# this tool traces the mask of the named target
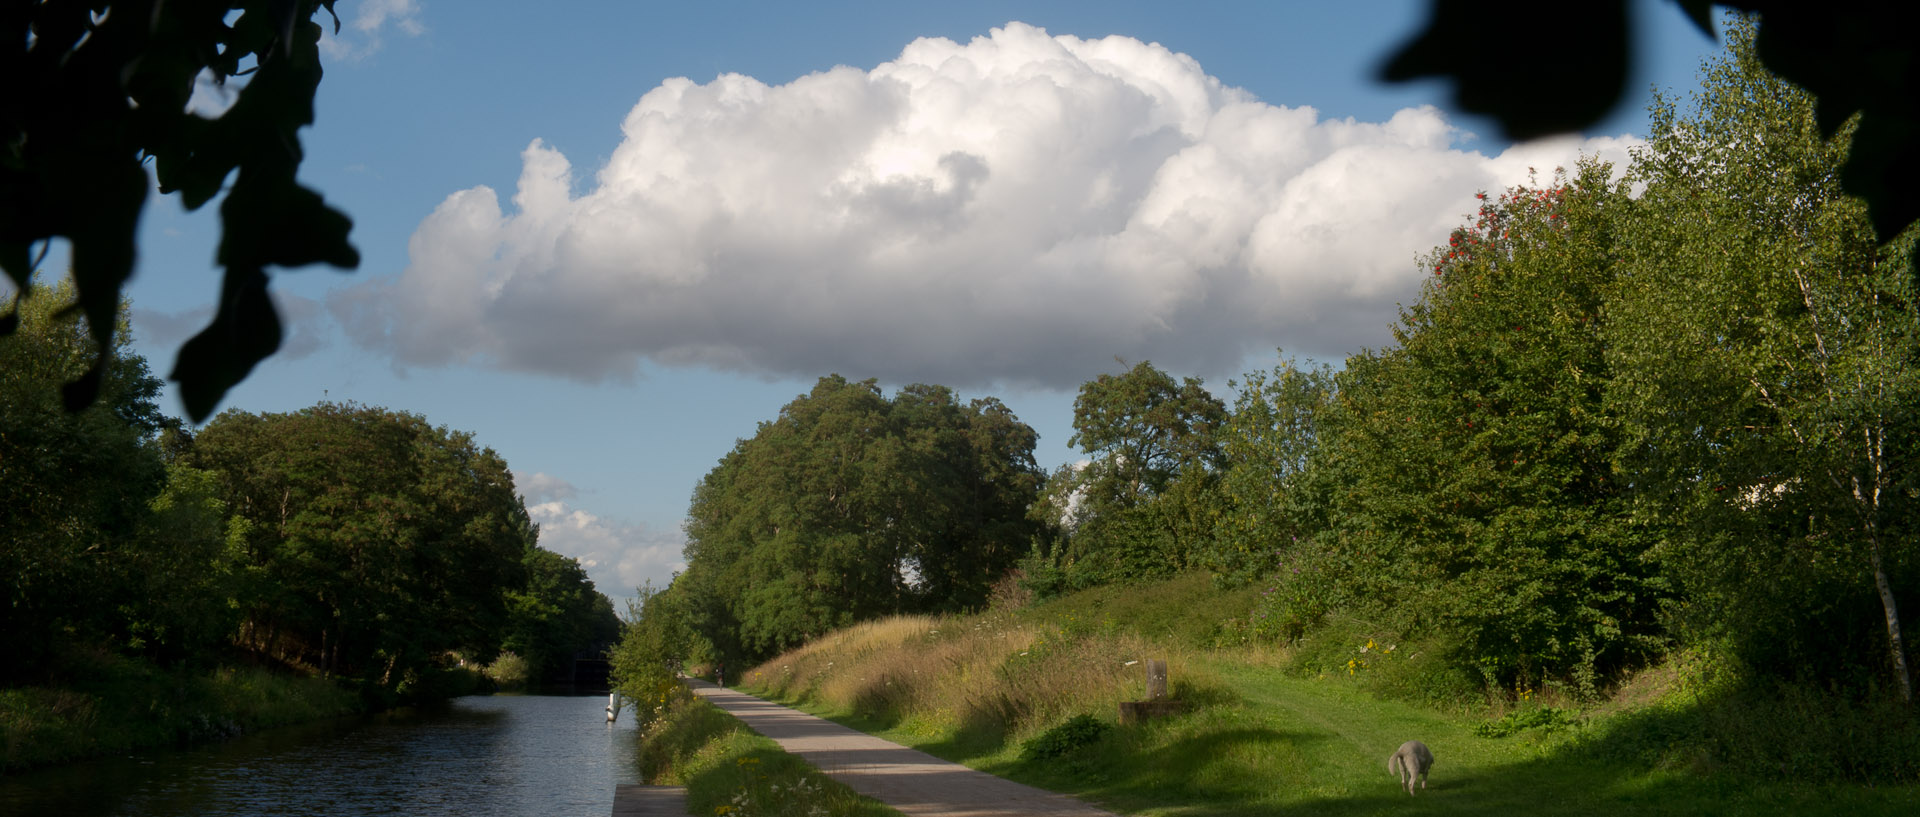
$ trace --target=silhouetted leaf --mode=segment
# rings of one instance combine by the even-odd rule
[[[1890,240],[1920,215],[1920,198],[1913,193],[1920,182],[1920,162],[1914,158],[1916,141],[1920,141],[1920,75],[1910,26],[1894,25],[1881,14],[1879,4],[1850,3],[1834,4],[1765,3],[1755,46],[1768,71],[1814,94],[1816,120],[1823,133],[1831,137],[1855,114],[1861,116],[1841,179],[1847,192],[1867,200],[1871,220],[1882,241]]]
[[[1435,0],[1429,25],[1391,57],[1380,73],[1389,82],[1440,76],[1454,80],[1456,105],[1464,111],[1494,117],[1512,139],[1524,139],[1581,129],[1602,117],[1620,100],[1627,76],[1630,52],[1626,0],[1549,3],[1504,1]]]
[[[223,209],[222,263],[228,268],[219,314],[212,325],[184,347],[175,373],[195,419],[205,418],[224,392],[279,344],[280,322],[265,294],[265,266],[322,262],[350,268],[360,260],[347,238],[352,221],[296,182],[302,155],[297,132],[313,121],[313,97],[322,75],[317,44],[322,30],[310,19],[323,8],[333,15],[334,0],[56,0],[0,5],[0,126],[0,265],[21,292],[30,292],[33,268],[28,249],[60,236],[71,242],[74,304],[101,356],[87,374],[63,391],[69,408],[79,409],[97,398],[125,282],[134,269],[136,230],[148,183],[142,160],[151,158],[163,193],[178,192],[188,210],[214,199],[237,172],[234,196]],[[214,120],[184,110],[203,72],[219,83],[242,73],[255,73],[234,106]],[[0,331],[13,322],[0,317]]]
[[[1380,74],[1388,82],[1434,77],[1453,79],[1459,109],[1494,117],[1511,138],[1522,139],[1592,126],[1618,103],[1632,57],[1628,11],[1624,0],[1575,3],[1471,2],[1467,0],[1434,0],[1429,25],[1391,57]],[[1885,3],[1851,0],[1818,4],[1772,0],[1736,0],[1719,4],[1759,15],[1757,49],[1767,70],[1815,94],[1818,126],[1830,136],[1857,113],[1861,118],[1841,180],[1846,191],[1867,201],[1871,220],[1882,241],[1889,241],[1920,215],[1920,159],[1915,158],[1920,139],[1920,63],[1910,26],[1892,24]],[[1706,35],[1714,36],[1712,3],[1702,0],[1675,0],[1683,14]],[[1552,32],[1552,46],[1535,45],[1543,32]]]
[[[282,338],[282,326],[267,289],[267,276],[257,268],[249,270],[229,267],[219,309],[211,323],[183,346],[169,379],[180,384],[180,391],[191,420],[198,423],[210,416],[228,389],[245,378],[254,365],[277,350]]]

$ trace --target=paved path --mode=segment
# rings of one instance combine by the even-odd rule
[[[682,787],[619,784],[616,789],[611,815],[615,817],[687,817],[686,790]]]
[[[1002,779],[783,706],[696,679],[683,678],[693,691],[780,745],[787,752],[799,756],[857,792],[880,801],[911,817],[987,817],[994,815],[1029,817],[1115,817],[1070,797]]]

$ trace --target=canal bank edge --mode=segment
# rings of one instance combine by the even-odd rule
[[[396,702],[374,701],[327,679],[278,673],[260,667],[226,667],[192,670],[165,670],[137,660],[100,653],[69,668],[64,686],[29,686],[0,689],[0,775],[124,751],[186,745],[224,739],[278,727],[377,710]]]
[[[804,802],[830,817],[903,817],[901,813],[842,784],[798,756],[783,751],[779,745],[697,695],[683,684],[674,689],[658,707],[634,712],[640,720],[637,757],[641,779],[651,786],[680,786],[685,792],[685,814],[720,815],[739,813],[781,813],[780,803]]]

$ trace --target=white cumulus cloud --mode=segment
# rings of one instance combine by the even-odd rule
[[[548,550],[579,560],[598,590],[616,601],[616,609],[622,608],[618,600],[632,595],[635,589],[650,582],[655,589],[667,587],[675,573],[686,569],[682,556],[685,542],[683,532],[657,530],[647,525],[607,519],[556,499],[527,505],[531,520],[539,525],[539,545]]]
[[[703,84],[674,78],[645,93],[622,123],[624,139],[589,184],[578,184],[570,160],[538,139],[528,146],[510,207],[486,186],[455,192],[416,228],[404,272],[335,292],[329,306],[359,344],[389,352],[400,367],[470,364],[594,381],[631,379],[643,361],[804,379],[832,371],[890,381],[1072,388],[1119,357],[1202,374],[1229,374],[1246,353],[1281,346],[1298,355],[1337,357],[1385,341],[1398,304],[1418,297],[1416,254],[1438,243],[1475,208],[1472,193],[1526,181],[1529,166],[1548,174],[1585,153],[1622,162],[1633,139],[1564,140],[1527,144],[1490,156],[1459,147],[1468,138],[1431,107],[1402,110],[1385,122],[1324,119],[1312,108],[1268,104],[1207,74],[1192,57],[1123,36],[1084,40],[1013,22],[967,43],[922,38],[871,71],[843,66],[776,86],[732,73]]]

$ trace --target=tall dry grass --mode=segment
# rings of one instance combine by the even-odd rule
[[[1087,627],[1070,615],[1050,624],[1025,621],[1005,612],[990,612],[966,617],[898,616],[843,629],[753,668],[742,681],[748,689],[774,699],[805,704],[925,736],[951,736],[959,743],[994,746],[1032,734],[1080,713],[1112,718],[1120,702],[1144,698],[1146,659],[1169,660],[1173,696],[1198,703],[1223,696],[1224,686],[1191,661],[1188,649],[1156,642],[1113,626]]]

